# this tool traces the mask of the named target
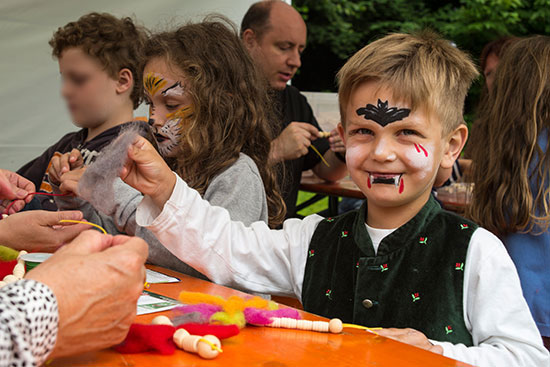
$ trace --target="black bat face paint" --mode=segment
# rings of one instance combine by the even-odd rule
[[[365,119],[374,121],[383,127],[387,126],[386,125],[396,121],[401,120],[409,116],[411,110],[406,108],[400,109],[396,107],[392,107],[388,108],[388,101],[382,102],[379,98],[376,106],[368,103],[366,107],[362,107],[356,110],[357,115],[364,115]]]

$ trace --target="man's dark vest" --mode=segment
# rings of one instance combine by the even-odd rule
[[[472,339],[464,323],[463,290],[465,260],[471,236],[477,225],[453,213],[443,210],[431,196],[427,203],[415,217],[383,239],[380,244],[376,255],[365,224],[367,209],[366,203],[357,211],[350,212],[338,217],[325,219],[318,226],[311,240],[303,283],[302,300],[305,310],[331,318],[339,318],[345,322],[374,327],[412,328],[421,331],[430,339],[472,346]]]

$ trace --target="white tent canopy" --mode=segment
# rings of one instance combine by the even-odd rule
[[[0,105],[2,113],[0,120],[0,168],[15,170],[39,154],[65,134],[77,128],[72,124],[60,94],[60,79],[57,62],[52,58],[48,41],[57,28],[77,19],[82,15],[92,11],[112,13],[117,16],[130,16],[152,30],[169,28],[190,20],[199,20],[207,14],[213,12],[221,13],[239,24],[245,12],[255,0],[204,0],[200,1],[184,0],[158,0],[154,1],[134,0],[96,0],[92,2],[80,0],[1,0],[0,5],[0,68],[4,70],[0,82]],[[136,116],[146,116],[146,110],[141,106],[136,112]]]

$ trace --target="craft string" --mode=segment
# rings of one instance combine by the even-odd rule
[[[33,192],[28,194],[22,199],[16,199],[11,202],[10,203],[6,208],[3,214],[9,214],[9,209],[11,209],[11,208],[17,200],[25,200],[28,196],[35,195],[54,196],[66,196],[70,194],[68,193],[63,194],[59,194],[40,192]]]

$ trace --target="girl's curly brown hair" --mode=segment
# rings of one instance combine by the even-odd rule
[[[70,22],[56,31],[49,42],[53,56],[59,59],[64,50],[75,47],[79,48],[88,55],[98,60],[111,78],[117,78],[118,72],[124,68],[129,69],[133,75],[134,83],[130,97],[133,103],[134,110],[140,105],[143,94],[142,81],[143,59],[143,48],[147,39],[148,33],[145,28],[137,25],[129,17],[117,18],[111,14],[94,12],[81,16],[76,22]]]
[[[180,27],[174,31],[155,34],[148,41],[145,49],[146,63],[155,58],[163,58],[166,62],[182,71],[193,103],[194,113],[186,123],[186,129],[181,139],[176,171],[189,185],[203,195],[213,178],[236,161],[240,152],[247,154],[256,164],[264,184],[267,200],[270,226],[275,227],[283,222],[286,209],[277,183],[275,166],[269,162],[270,144],[273,134],[270,122],[276,121],[271,103],[266,82],[248,54],[230,21],[220,16],[209,16],[199,23],[190,23]]]

